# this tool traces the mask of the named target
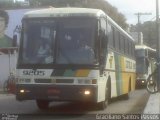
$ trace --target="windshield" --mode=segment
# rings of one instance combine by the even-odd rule
[[[145,63],[145,58],[143,57],[139,58],[136,58],[136,72],[139,73],[143,74],[147,72],[148,70],[148,68],[146,64]]]
[[[66,64],[70,63],[77,64],[94,64],[95,57],[94,52],[94,41],[95,43],[94,36],[95,38],[94,34],[95,30],[93,24],[89,23],[92,21],[88,20],[82,20],[78,19],[75,21],[62,21],[59,28],[58,43],[58,44],[57,63],[62,64]]]
[[[137,49],[136,52],[136,57],[145,57],[147,53],[145,52],[147,52],[146,49]]]
[[[22,59],[23,63],[43,63],[52,63],[53,61],[53,49],[52,49],[54,45],[55,37],[54,38],[55,32],[55,23],[54,21],[44,20],[43,21],[37,20],[29,20],[31,21],[26,21],[24,24],[23,44],[22,55]]]
[[[95,43],[96,21],[95,19],[87,18],[84,19],[80,18],[63,18],[61,19],[42,19],[29,19],[24,21],[23,26],[24,31],[23,34],[22,45],[21,56],[20,61],[21,59],[21,64],[95,64],[96,60],[95,55]]]

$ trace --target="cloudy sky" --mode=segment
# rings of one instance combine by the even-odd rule
[[[130,24],[136,24],[138,20],[137,16],[133,14],[140,12],[143,13],[152,13],[152,15],[142,15],[140,18],[141,23],[145,22],[143,21],[148,21],[152,19],[155,20],[156,12],[156,0],[105,0],[107,1],[112,5],[116,7],[117,8],[119,9],[117,10],[124,14],[127,20],[127,23]],[[160,4],[160,1],[159,2]]]

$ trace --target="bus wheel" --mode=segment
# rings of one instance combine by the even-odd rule
[[[49,101],[47,100],[36,100],[36,101],[38,108],[43,110],[48,108],[49,106]]]
[[[110,84],[111,86],[110,82],[111,81],[109,81],[106,86],[105,93],[105,101],[103,101],[97,104],[99,104],[99,109],[100,109],[104,110],[108,105],[110,101],[109,101],[111,97],[111,88]]]

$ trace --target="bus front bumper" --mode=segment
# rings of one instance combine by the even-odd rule
[[[97,90],[97,85],[62,85],[44,84],[17,84],[16,87],[16,99],[20,101],[25,100],[34,100],[38,99],[42,100],[59,101],[83,101],[96,102],[97,100],[97,94],[98,88]]]

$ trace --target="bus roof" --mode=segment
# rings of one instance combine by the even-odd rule
[[[105,15],[105,13],[101,10],[97,9],[85,8],[71,8],[65,7],[67,8],[51,8],[36,10],[28,12],[24,15],[24,18],[29,18],[44,17],[58,17],[73,16],[92,16],[96,17],[97,15],[97,17],[101,15]]]
[[[156,49],[154,49],[146,45],[136,45],[135,47],[136,51],[138,49],[147,49],[151,51],[156,52]]]
[[[108,21],[110,21],[114,26],[115,27],[121,31],[122,33],[123,31],[123,35],[124,34],[128,37],[134,42],[135,42],[135,41],[131,35],[124,30],[114,21],[108,16],[107,17]]]

